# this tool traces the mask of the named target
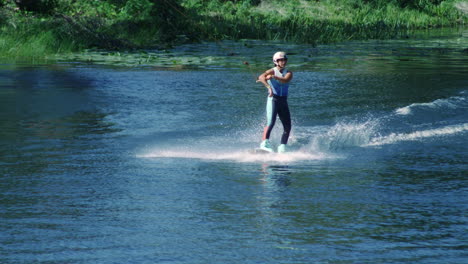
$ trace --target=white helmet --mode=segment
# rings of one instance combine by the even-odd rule
[[[273,56],[273,61],[275,64],[276,65],[277,60],[280,59],[286,59],[287,61],[287,56],[285,52],[281,51],[276,52]]]

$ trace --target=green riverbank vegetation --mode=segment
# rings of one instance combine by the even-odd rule
[[[401,36],[413,30],[446,27],[465,26],[468,18],[468,1],[454,0],[291,0],[287,1],[273,0],[85,0],[0,0],[0,57],[17,58],[40,57],[49,54],[56,54],[80,51],[87,49],[125,50],[140,49],[153,49],[187,42],[247,39],[281,40],[315,44],[357,39],[393,38]]]

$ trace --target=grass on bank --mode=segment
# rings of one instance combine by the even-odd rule
[[[324,0],[320,1],[292,0],[288,1],[272,0],[191,0],[169,1],[147,0],[110,0],[106,1],[86,0],[54,0],[55,6],[46,13],[18,10],[12,0],[0,0],[4,2],[3,7],[0,11],[0,57],[19,58],[28,58],[43,57],[48,54],[73,52],[91,48],[99,48],[111,50],[126,49],[153,48],[170,43],[179,43],[183,41],[217,40],[228,39],[249,39],[282,40],[314,44],[335,42],[352,39],[395,38],[412,30],[461,25],[466,24],[468,1],[452,0],[421,0],[417,1],[395,0]]]
[[[78,50],[76,45],[70,40],[61,40],[57,38],[57,34],[52,30],[45,29],[37,32],[30,32],[30,30],[19,29],[15,34],[3,34],[0,38],[0,56],[11,58],[43,58],[44,56],[49,54],[66,53]]]
[[[311,43],[324,43],[352,39],[383,38],[393,37],[397,34],[409,30],[459,25],[466,23],[466,16],[454,6],[463,1],[444,1],[437,5],[428,3],[419,9],[411,8],[402,8],[389,1],[385,4],[369,4],[373,1],[352,0],[306,1],[302,0],[280,1],[263,1],[256,7],[236,4],[230,1],[208,5],[203,5],[199,0],[186,1],[187,10],[198,10],[199,20],[198,25],[202,30],[203,38],[234,38],[281,39]]]

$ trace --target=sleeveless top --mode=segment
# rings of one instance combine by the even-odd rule
[[[267,81],[270,86],[272,87],[273,93],[274,95],[281,96],[286,96],[288,95],[289,83],[282,83],[274,79],[271,79]],[[287,73],[288,71],[285,69],[283,69],[283,73],[282,73],[275,67],[273,68],[274,72],[274,75],[280,77],[284,77]]]

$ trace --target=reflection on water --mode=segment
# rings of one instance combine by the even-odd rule
[[[0,149],[3,167],[3,171],[20,176],[36,173],[61,164],[70,163],[70,156],[97,147],[93,145],[101,135],[119,131],[114,125],[105,120],[106,115],[93,106],[93,100],[87,92],[93,87],[91,81],[76,75],[67,68],[55,67],[35,67],[10,65],[0,72],[1,109],[0,118],[2,125],[0,132],[0,143],[4,146]]]
[[[211,70],[222,70],[227,69],[249,71],[250,75],[264,71],[264,67],[271,64],[271,51],[279,49],[287,51],[292,59],[288,62],[291,69],[299,69],[307,71],[348,70],[358,70],[364,73],[371,69],[377,72],[393,72],[408,71],[415,72],[426,71],[437,73],[437,68],[450,69],[455,74],[462,74],[467,67],[464,58],[468,44],[468,34],[466,29],[437,29],[429,31],[421,31],[413,38],[408,39],[356,41],[316,46],[277,42],[269,42],[253,40],[229,41],[204,43],[200,45],[187,44],[179,46],[171,50],[164,50],[146,51],[139,53],[116,53],[100,51],[60,55],[54,59],[68,63],[72,61],[88,61],[98,64],[113,66],[149,68],[159,70],[169,69],[187,71],[204,69]]]
[[[291,181],[290,177],[292,173],[292,171],[290,171],[288,166],[276,165],[262,164],[262,172],[263,176],[261,179],[261,181],[268,185],[272,185],[280,187],[286,187],[290,185]]]

